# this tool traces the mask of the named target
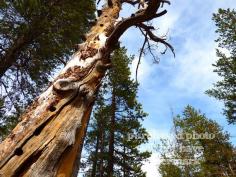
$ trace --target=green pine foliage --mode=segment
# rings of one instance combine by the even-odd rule
[[[13,114],[7,115],[7,110],[5,108],[4,104],[4,100],[2,99],[0,99],[0,125],[1,123],[0,130],[0,144],[2,140],[7,136],[17,123],[18,121],[17,117],[19,117],[15,114]]]
[[[187,106],[184,111],[182,116],[180,115],[176,116],[173,121],[174,125],[174,140],[163,140],[160,150],[163,159],[164,159],[159,168],[159,171],[163,177],[173,176],[180,177],[186,177],[190,176],[199,177],[212,177],[227,176],[231,177],[235,176],[236,172],[236,165],[234,148],[229,141],[229,134],[223,131],[221,127],[214,121],[208,118],[203,114],[199,111],[196,111],[192,106]]]
[[[95,9],[93,0],[85,0],[77,1],[65,0],[61,1],[27,0],[11,1],[5,0],[0,5],[0,42],[1,46],[0,51],[0,61],[4,63],[6,55],[12,48],[17,46],[17,42],[24,41],[16,50],[14,62],[10,64],[5,73],[5,78],[0,80],[5,83],[6,86],[11,85],[7,81],[14,83],[11,88],[15,91],[19,92],[20,91],[25,92],[25,95],[39,95],[34,91],[38,90],[47,84],[50,77],[54,69],[61,65],[63,60],[65,63],[67,59],[72,53],[73,46],[81,41],[81,35],[85,33],[89,28],[89,21],[94,18],[94,11]]]
[[[233,8],[232,10],[228,9],[224,10],[225,9],[219,9],[217,13],[213,15],[213,20],[215,21],[217,28],[216,32],[219,36],[217,40],[219,47],[216,52],[218,58],[217,62],[213,65],[215,68],[214,72],[215,72],[220,76],[221,80],[215,83],[213,89],[207,91],[207,94],[216,98],[223,101],[225,106],[224,111],[229,123],[236,124],[236,12]]]
[[[130,77],[130,71],[128,66],[133,58],[126,55],[126,50],[122,48],[115,50],[112,56],[112,64],[113,66],[107,74],[99,93],[89,126],[84,150],[88,156],[86,161],[84,163],[85,176],[93,177],[98,176],[108,176],[109,173],[113,176],[127,176],[144,177],[145,173],[141,169],[142,163],[150,156],[150,152],[146,151],[140,151],[140,145],[148,142],[148,134],[145,128],[141,125],[141,121],[148,115],[143,112],[141,104],[137,100],[137,85]],[[113,172],[110,173],[109,165],[111,160],[113,160]],[[114,149],[111,156],[111,150],[113,144]],[[114,135],[113,142],[111,136]]]
[[[18,0],[14,1],[10,0],[0,0],[0,64],[0,96],[4,98],[4,106],[5,112],[19,115],[31,101],[43,91],[47,86],[53,75],[62,65],[66,63],[69,58],[74,51],[74,45],[81,42],[81,36],[89,30],[90,26],[90,21],[95,18],[95,0],[81,0],[77,1],[71,0],[64,0],[60,1],[54,0]],[[4,116],[0,118],[0,122],[8,120]],[[2,122],[0,125],[3,126]]]

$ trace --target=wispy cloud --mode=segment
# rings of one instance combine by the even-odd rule
[[[140,60],[140,63],[138,69],[137,78],[140,83],[144,83],[145,81],[145,79],[150,78],[151,73],[154,72],[154,68],[150,66],[150,62],[149,64],[148,62],[143,56]],[[136,72],[137,66],[139,59],[138,57],[135,57],[130,67],[131,71],[131,76],[134,80],[136,77]]]
[[[145,162],[142,168],[142,170],[146,172],[147,173],[147,177],[161,177],[161,176],[158,171],[158,168],[161,162],[161,159],[159,154],[158,153],[154,153],[148,160],[148,161]]]
[[[167,7],[168,13],[164,16],[155,21],[154,26],[158,28],[156,33],[160,35],[168,33],[170,40],[169,42],[175,47],[176,55],[175,59],[169,54],[161,57],[161,61],[159,65],[152,64],[150,56],[144,56],[141,63],[138,76],[140,84],[139,98],[145,110],[149,113],[149,118],[143,123],[152,135],[149,147],[153,146],[153,142],[157,141],[164,134],[167,138],[172,124],[172,111],[176,114],[181,112],[186,105],[190,104],[201,110],[210,118],[217,120],[222,126],[226,127],[230,133],[234,134],[235,130],[231,127],[227,125],[225,118],[221,114],[223,104],[207,96],[204,92],[212,87],[212,83],[216,82],[219,78],[213,71],[212,65],[216,60],[215,49],[217,46],[214,41],[217,36],[215,32],[215,26],[212,20],[212,14],[216,12],[218,8],[236,8],[236,0],[230,0],[218,1],[210,0],[206,1],[196,0],[172,0],[172,5]],[[129,54],[137,54],[138,50],[141,46],[142,42],[140,38],[140,34],[137,29],[132,28],[122,37],[122,43],[128,47]],[[154,153],[147,163],[142,168],[149,173],[146,177],[158,177],[158,165],[161,161],[158,153]],[[131,66],[133,78],[135,75],[137,58],[136,57]]]

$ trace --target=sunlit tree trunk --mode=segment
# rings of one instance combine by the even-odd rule
[[[84,139],[93,104],[101,81],[107,68],[110,67],[109,56],[121,35],[130,27],[152,19],[166,13],[156,14],[157,10],[162,2],[159,0],[150,0],[147,8],[138,12],[125,20],[117,21],[122,3],[126,2],[129,3],[132,1],[108,0],[108,6],[104,7],[101,15],[86,37],[86,41],[80,45],[78,50],[72,57],[66,66],[55,79],[45,92],[40,95],[21,117],[21,121],[7,138],[2,143],[0,147],[0,176],[7,177],[18,177],[22,176],[39,177],[47,177],[58,176],[63,177],[76,176],[79,168],[79,162]]]

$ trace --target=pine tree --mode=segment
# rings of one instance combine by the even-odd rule
[[[12,102],[17,102],[22,101],[23,103],[30,102],[37,96],[48,83],[55,69],[60,67],[68,61],[68,57],[72,54],[73,50],[75,44],[82,42],[81,35],[86,32],[90,26],[89,21],[93,20],[95,9],[93,0],[87,0],[77,1],[65,0],[62,2],[51,0],[52,1],[34,0],[21,0],[17,1],[3,0],[0,4],[0,60],[1,64],[0,69],[0,76],[1,80],[0,85],[2,89]]]
[[[4,135],[8,133],[14,127],[12,123],[17,123],[19,116],[28,104],[32,102],[35,97],[47,86],[56,69],[60,68],[65,64],[72,53],[75,44],[82,42],[81,38],[81,34],[87,32],[90,26],[89,22],[94,19],[95,7],[93,0],[85,0],[75,1],[69,0],[57,1],[51,0],[47,1],[41,0],[19,0],[15,1],[7,0],[2,0],[0,3],[0,76],[0,97],[4,97],[4,108],[8,115],[4,114],[0,117],[0,122],[5,122],[0,124],[0,129],[5,129]],[[4,136],[1,132],[0,136]],[[9,118],[9,111],[11,114]],[[14,116],[15,120],[13,121]]]
[[[18,115],[14,114],[7,115],[7,111],[5,107],[4,106],[4,100],[0,98],[0,143],[1,143],[3,139],[7,136],[14,127],[18,121],[17,120]]]
[[[150,156],[150,152],[140,152],[139,147],[142,144],[148,142],[148,134],[141,124],[141,122],[147,114],[143,112],[141,106],[137,101],[137,85],[130,77],[130,71],[128,67],[132,59],[127,56],[124,48],[116,50],[112,56],[112,62],[113,68],[108,72],[108,76],[103,85],[102,90],[103,95],[96,101],[98,101],[88,134],[86,144],[85,143],[86,151],[89,155],[88,161],[85,163],[90,164],[90,169],[87,170],[86,175],[91,177],[100,176],[122,176],[126,177],[131,176],[145,176],[145,173],[141,170],[142,162]]]
[[[198,111],[196,111],[192,106],[187,106],[184,111],[182,116],[179,115],[174,118],[174,133],[175,139],[173,141],[162,143],[163,146],[161,152],[164,160],[161,164],[159,168],[159,172],[164,176],[180,176],[186,177],[190,176],[199,177],[211,177],[228,176],[233,177],[236,173],[236,163],[235,159],[236,155],[234,151],[234,147],[232,145],[229,141],[229,134],[223,131],[221,127],[214,121],[205,117],[205,115]],[[172,160],[176,159],[177,161]]]
[[[236,12],[233,8],[232,10],[228,9],[224,10],[225,9],[219,9],[217,13],[213,15],[213,19],[216,24],[217,28],[216,32],[220,35],[216,41],[218,44],[219,49],[215,50],[218,58],[217,62],[213,65],[215,68],[214,72],[215,72],[223,79],[214,84],[213,89],[207,91],[207,94],[216,98],[223,101],[225,106],[224,111],[229,123],[236,123],[236,24]]]

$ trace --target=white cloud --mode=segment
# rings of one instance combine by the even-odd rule
[[[213,72],[213,68],[214,69],[212,65],[215,61],[217,57],[215,55],[215,50],[213,46],[213,45],[208,46],[203,43],[201,43],[197,45],[196,42],[191,41],[188,41],[185,46],[186,50],[186,52],[176,58],[177,61],[175,65],[176,69],[174,76],[171,81],[171,84],[173,88],[184,91],[185,94],[192,94],[194,93],[201,94],[212,86],[212,83],[218,80],[218,78],[217,74]]]
[[[149,131],[148,132],[150,136],[150,140],[155,141],[157,141],[161,139],[169,139],[171,135],[170,134],[170,130],[162,129],[164,130],[159,130],[152,128],[147,130]]]
[[[158,168],[161,162],[161,158],[159,154],[157,153],[153,153],[150,158],[149,158],[147,162],[146,161],[142,167],[142,170],[147,173],[147,177],[161,177],[161,176],[158,171]]]
[[[146,59],[142,57],[140,61],[140,64],[138,70],[138,81],[143,84],[144,81],[145,83],[145,79],[150,78],[150,74],[153,72],[153,68],[151,66],[147,61]],[[135,57],[130,67],[131,71],[131,76],[134,80],[136,76],[136,70],[138,62],[138,57]]]
[[[157,150],[157,145],[161,143],[160,140],[161,139],[172,139],[172,137],[170,131],[171,130],[165,129],[162,130],[158,129],[150,128],[147,130],[150,136],[148,145],[142,145],[142,150],[145,151],[143,150],[151,151],[152,153],[151,157],[146,161],[145,160],[143,167],[142,165],[142,170],[147,173],[147,177],[161,177],[158,171],[158,168],[162,160],[160,154]]]

